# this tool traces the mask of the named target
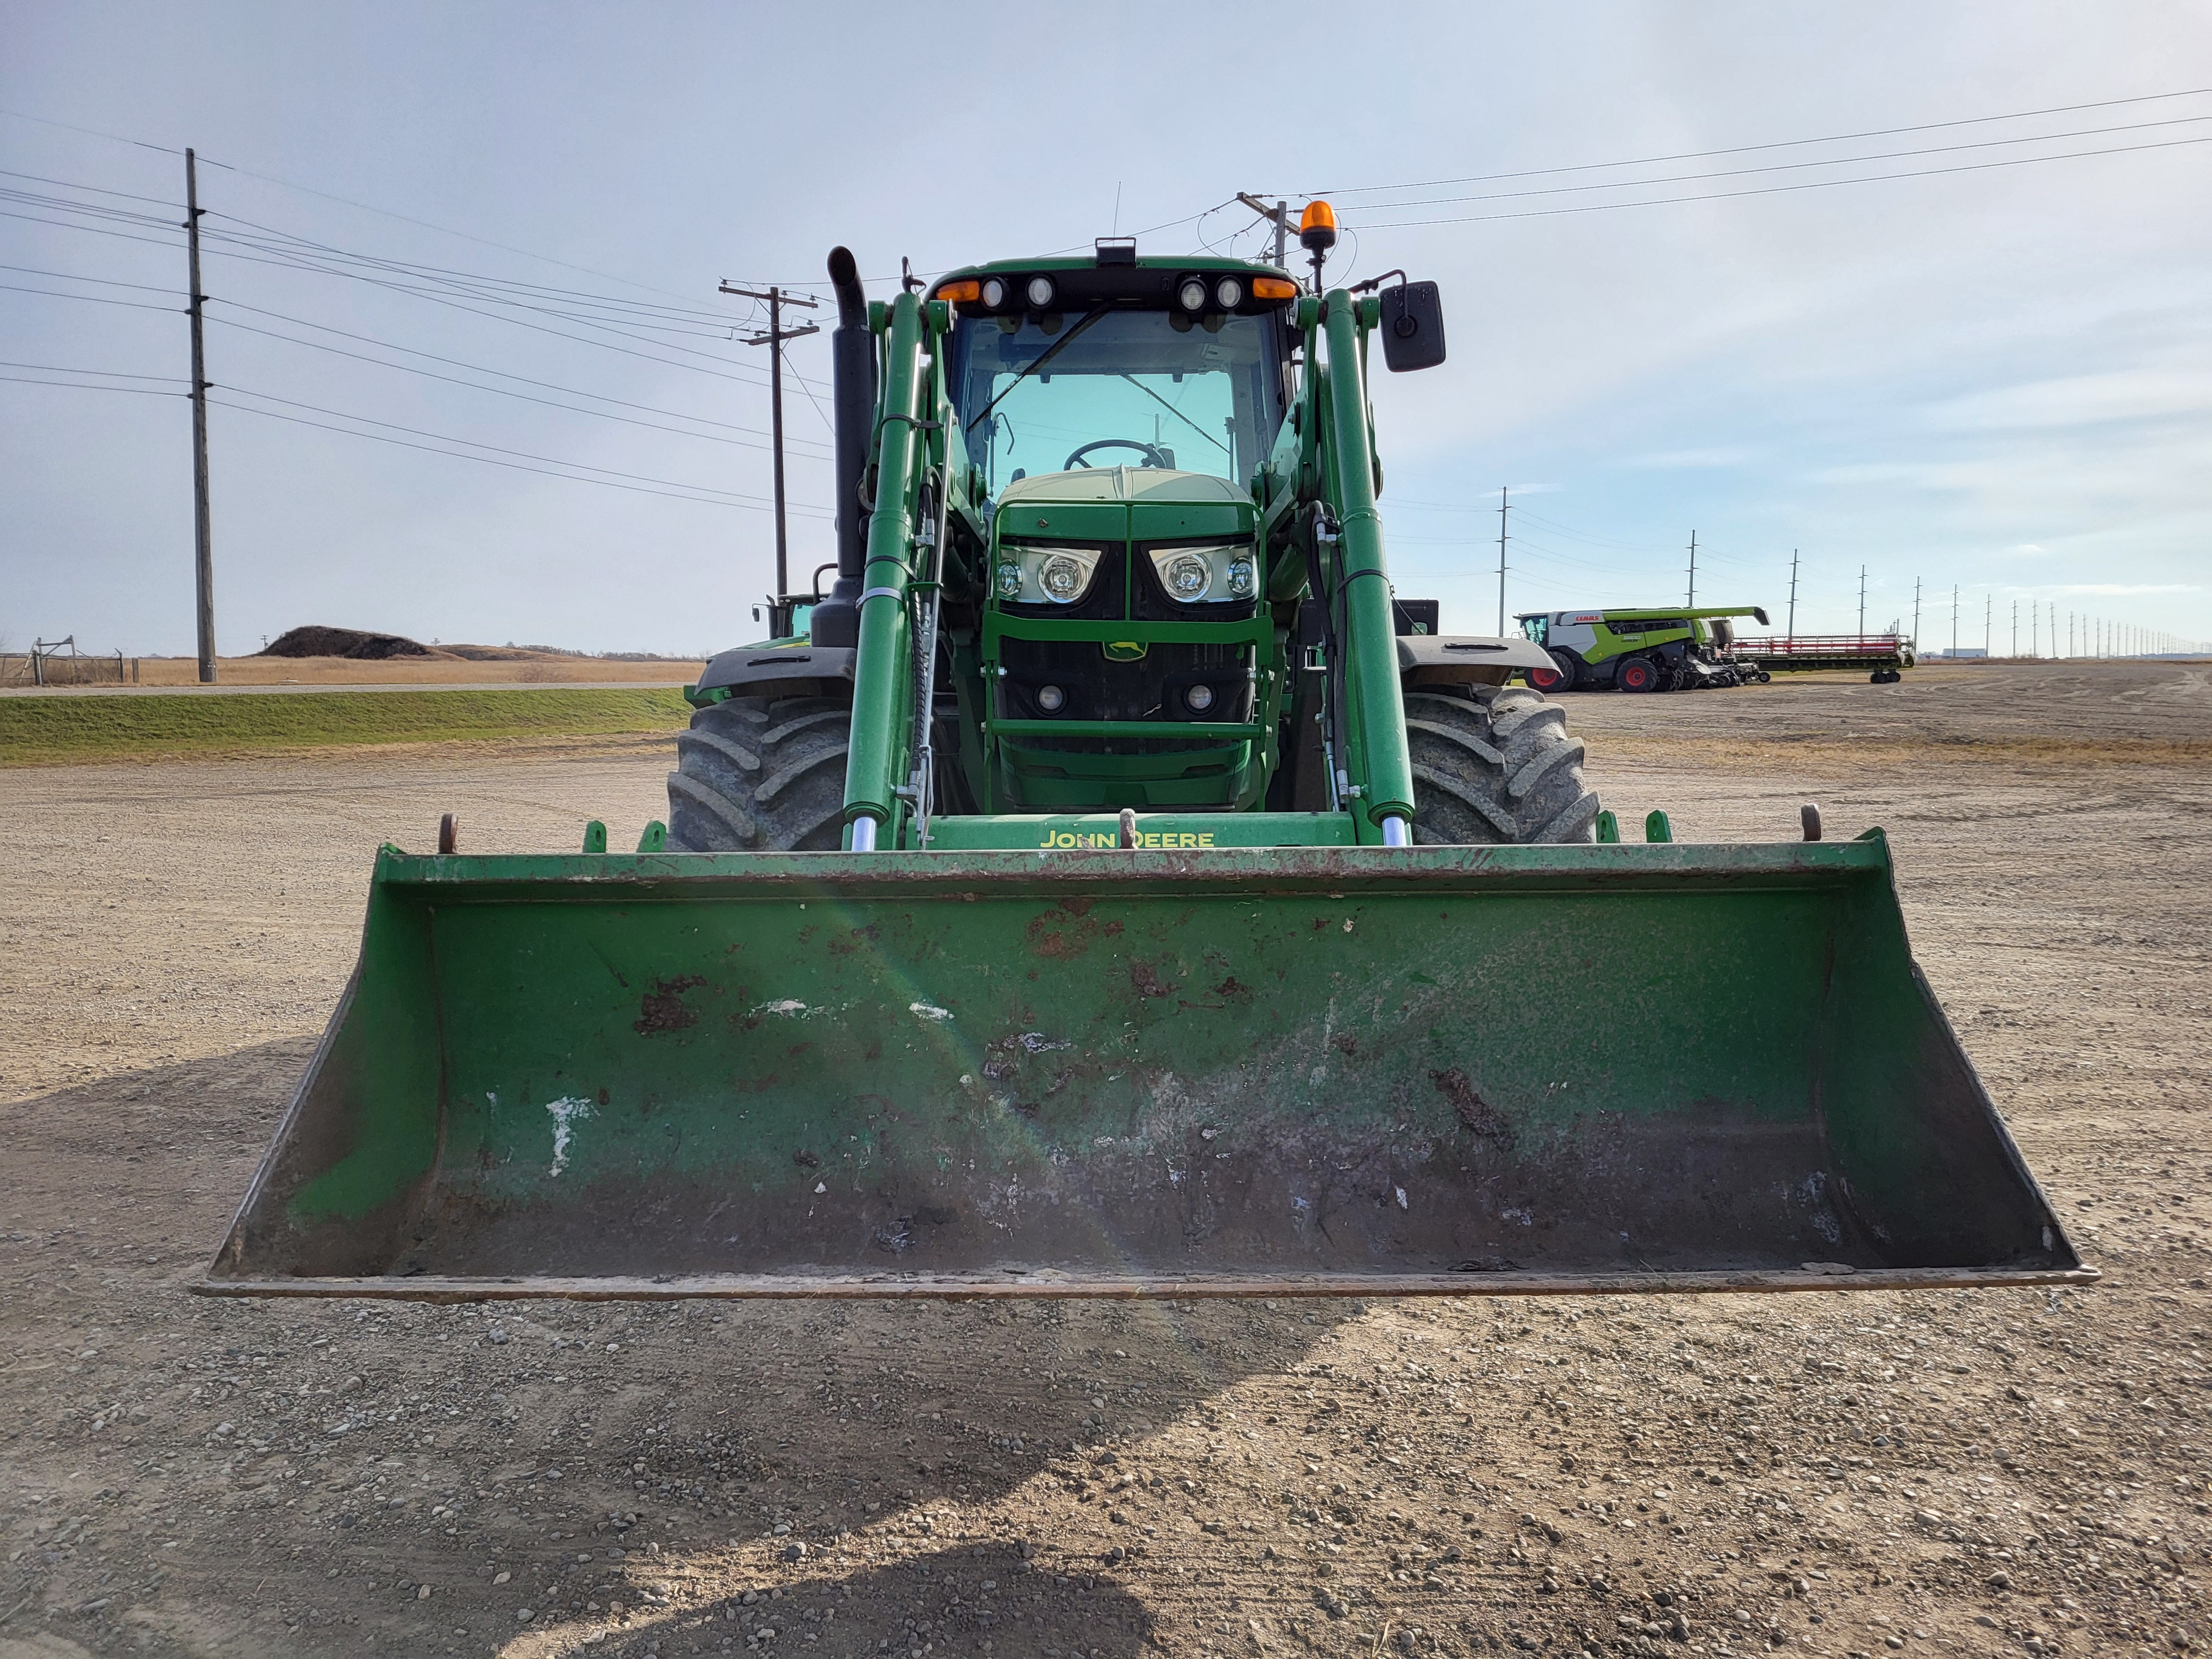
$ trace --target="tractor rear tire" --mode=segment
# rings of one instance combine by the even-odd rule
[[[681,852],[836,851],[842,846],[847,759],[850,739],[851,705],[845,698],[811,696],[790,698],[733,697],[700,710],[678,738],[678,769],[669,775],[669,850]]]
[[[1474,845],[1550,844],[1593,842],[1600,802],[1583,781],[1583,744],[1567,736],[1564,708],[1522,687],[1475,687],[1468,696],[1418,690],[1405,696],[1408,744],[1416,791],[1413,839],[1417,844]]]

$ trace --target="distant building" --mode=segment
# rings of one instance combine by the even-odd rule
[[[1957,659],[1984,659],[1988,653],[1984,648],[1966,647],[1958,647],[1932,653],[1942,657]]]

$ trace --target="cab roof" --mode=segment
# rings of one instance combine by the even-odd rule
[[[1131,270],[1177,273],[1235,274],[1297,278],[1297,274],[1266,262],[1208,254],[1133,254],[1127,260],[1107,261],[1093,256],[1053,256],[994,260],[965,266],[945,272],[932,284],[933,289],[950,281],[985,276],[1091,270]]]
[[[1253,315],[1275,313],[1304,290],[1295,275],[1273,264],[1216,255],[1137,253],[1133,241],[1102,245],[1092,257],[1059,255],[1032,258],[997,260],[959,268],[939,276],[927,291],[931,298],[945,297],[955,284],[975,283],[985,290],[975,298],[955,301],[963,316],[1048,313],[1110,304],[1141,310],[1173,309],[1188,278],[1202,278],[1206,297],[1200,311]],[[1049,284],[1048,297],[1039,302],[1028,297],[1040,277]],[[1281,284],[1263,299],[1253,291],[1262,278]]]

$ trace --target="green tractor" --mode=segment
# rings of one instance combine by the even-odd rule
[[[1523,640],[1438,636],[1433,602],[1396,599],[1384,572],[1371,448],[1346,462],[1328,438],[1340,402],[1364,408],[1364,380],[1302,372],[1322,349],[1322,305],[1277,267],[1224,258],[1139,259],[1130,244],[1105,243],[1094,258],[1006,262],[954,271],[914,300],[908,342],[897,302],[869,308],[854,284],[840,283],[842,343],[890,342],[879,422],[865,360],[838,383],[870,447],[850,457],[855,499],[911,507],[842,514],[837,585],[810,611],[807,634],[724,652],[690,691],[700,706],[670,781],[670,846],[695,852],[967,849],[1119,845],[1125,810],[1169,847],[1588,842],[1599,811],[1559,709],[1506,680],[1551,660]],[[1409,368],[1442,359],[1434,286],[1401,283],[1347,299],[1336,325],[1353,357],[1381,325],[1387,360]]]
[[[359,967],[206,1279],[208,1294],[476,1297],[1281,1295],[2028,1283],[2087,1277],[1910,958],[1882,838],[1704,848],[1674,842],[1662,812],[1629,845],[1587,787],[1560,707],[1509,679],[1554,661],[1532,641],[1441,635],[1432,605],[1394,596],[1384,556],[1370,364],[1420,370],[1445,356],[1434,285],[1322,281],[1333,224],[1317,204],[1303,228],[1314,279],[1232,258],[1139,257],[1133,246],[970,267],[870,302],[844,250],[833,253],[839,562],[830,592],[803,597],[805,629],[721,654],[698,682],[663,824],[623,853],[592,823],[581,852],[526,854],[380,853]]]
[[[1610,687],[1636,692],[1721,688],[1769,682],[1771,675],[1755,662],[1736,656],[1732,618],[1749,616],[1765,626],[1769,617],[1761,606],[1702,608],[1612,609],[1524,613],[1516,616],[1525,638],[1547,650],[1552,661],[1528,672],[1528,683],[1547,695]]]

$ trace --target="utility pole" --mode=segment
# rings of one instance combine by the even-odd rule
[[[1695,562],[1697,548],[1696,532],[1692,530],[1689,544],[1688,586],[1687,607],[1695,608]]]
[[[2039,628],[2041,609],[2039,602],[2031,601],[2031,646],[2030,655],[2032,659],[2039,658]]]
[[[2012,604],[2012,641],[2009,655],[2017,659],[2018,654],[2017,623],[2018,620],[2018,602],[2016,599]]]
[[[1985,596],[1985,622],[1984,660],[1990,655],[1993,641],[1993,594]]]
[[[1239,191],[1237,199],[1262,218],[1270,221],[1274,228],[1273,262],[1277,267],[1287,270],[1286,248],[1289,234],[1289,224],[1286,203],[1279,200],[1271,207],[1261,199],[1249,193]]]
[[[743,343],[752,345],[768,344],[771,351],[772,433],[776,558],[776,599],[780,601],[789,591],[781,380],[782,343],[820,331],[816,324],[787,331],[781,326],[781,310],[787,304],[814,309],[817,301],[787,294],[775,285],[763,293],[737,287],[725,282],[719,286],[721,293],[767,301],[769,309],[769,327],[768,332],[750,337]]]
[[[1914,625],[1911,638],[1916,652],[1919,644],[1918,635],[1920,624],[1922,579],[1916,578],[1914,611]]]
[[[1799,550],[1793,548],[1786,638],[1795,638],[1795,609],[1799,564]]]
[[[200,262],[200,210],[197,206],[196,154],[189,147],[185,152],[188,249],[188,271],[194,474],[198,678],[200,684],[213,684],[217,678],[214,616],[212,556],[206,402]]]
[[[1950,654],[1953,659],[1957,659],[1959,651],[1958,641],[1959,599],[1959,586],[1954,583],[1953,610],[1953,637]]]
[[[1858,635],[1863,641],[1865,636],[1864,623],[1866,589],[1866,567],[1863,563],[1859,589],[1858,624]]]
[[[1502,637],[1505,633],[1506,599],[1506,575],[1507,515],[1510,505],[1508,486],[1501,486],[1500,528],[1498,541],[1498,578],[1499,585],[1498,634]]]

